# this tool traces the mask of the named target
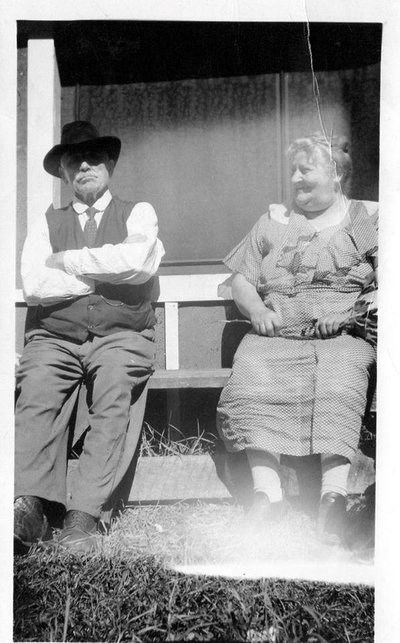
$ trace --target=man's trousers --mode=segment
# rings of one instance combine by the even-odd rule
[[[85,438],[84,447],[72,480],[71,495],[67,508],[84,511],[98,518],[102,508],[123,476],[120,466],[129,467],[129,459],[123,457],[131,404],[143,389],[153,369],[155,348],[153,331],[147,330],[140,333],[124,331],[101,337],[94,336],[81,344],[57,337],[46,331],[36,330],[28,334],[17,377],[15,483],[15,496],[31,495],[66,505],[66,485],[68,430],[69,416],[80,385],[84,381],[88,392],[89,430]],[[136,418],[136,426],[142,422],[144,404],[139,404],[140,418]]]

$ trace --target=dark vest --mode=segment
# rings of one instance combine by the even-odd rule
[[[57,335],[83,342],[91,335],[103,336],[123,330],[131,330],[139,332],[155,327],[155,316],[151,303],[152,279],[141,285],[116,285],[104,282],[96,282],[95,293],[48,306],[38,306],[30,327],[45,329]],[[86,244],[82,229],[76,213],[70,205],[61,209],[49,208],[46,214],[51,245],[54,253],[71,249],[82,249]],[[114,197],[103,214],[97,233],[95,247],[99,247],[107,243],[114,244],[121,243],[127,236],[127,227],[126,223],[134,204]]]

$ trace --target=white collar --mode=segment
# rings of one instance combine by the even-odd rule
[[[106,191],[93,205],[98,211],[103,212],[109,204],[112,198],[112,196],[109,190]],[[83,214],[88,209],[88,205],[75,198],[74,199],[72,205],[73,208],[78,215]]]

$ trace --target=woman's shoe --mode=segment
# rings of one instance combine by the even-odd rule
[[[266,493],[257,490],[253,495],[252,503],[247,511],[246,518],[250,523],[257,526],[261,526],[272,522],[276,522],[281,519],[287,510],[287,504],[286,500],[272,503]]]
[[[319,511],[317,521],[317,537],[322,541],[329,544],[338,544],[342,541],[346,522],[346,498],[341,494],[334,492],[329,492],[324,494],[320,502]]]
[[[271,503],[267,494],[258,491],[253,494],[252,502],[247,512],[247,519],[252,523],[262,524],[263,522],[267,520],[271,509]]]

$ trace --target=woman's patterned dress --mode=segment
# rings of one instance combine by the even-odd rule
[[[325,339],[312,338],[312,331],[315,320],[329,313],[353,312],[359,305],[365,282],[369,280],[374,269],[377,255],[377,205],[370,202],[350,201],[347,214],[342,223],[317,232],[304,216],[293,211],[288,213],[282,205],[271,205],[269,212],[261,217],[250,232],[226,258],[225,263],[234,272],[240,273],[256,287],[265,304],[279,313],[283,324],[280,337],[271,338],[258,335],[252,330],[244,337],[235,355],[232,374],[221,395],[218,410],[218,428],[229,452],[252,448],[299,456],[321,453],[335,453],[352,459],[357,448],[362,420],[365,410],[369,376],[375,362],[375,350],[372,344],[350,330],[351,324],[337,336]]]

